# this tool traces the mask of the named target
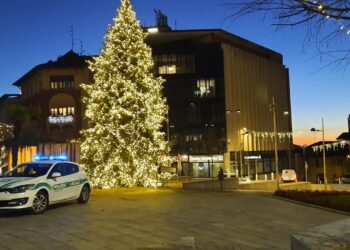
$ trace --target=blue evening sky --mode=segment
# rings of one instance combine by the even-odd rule
[[[220,0],[132,0],[138,18],[144,26],[154,25],[154,9],[161,9],[169,18],[169,24],[174,28],[176,20],[177,29],[199,29],[220,28],[228,31],[283,54],[284,58],[284,63],[290,70],[291,96],[294,131],[309,131],[311,127],[320,128],[322,116],[325,120],[326,139],[334,139],[342,132],[347,131],[347,117],[350,112],[349,107],[349,95],[350,91],[349,78],[349,70],[330,68],[318,71],[323,66],[318,58],[312,59],[317,53],[314,48],[314,44],[303,45],[305,34],[304,28],[287,28],[277,31],[275,27],[271,25],[271,20],[260,15],[247,16],[233,22],[227,21],[226,18],[230,13]],[[85,54],[98,54],[102,45],[102,39],[119,5],[119,0],[0,0],[0,95],[7,93],[18,93],[18,89],[11,85],[34,66],[54,59],[71,49],[70,26],[74,24],[74,31],[76,40],[75,51],[80,52],[80,41],[82,41]],[[315,136],[307,132],[295,138],[295,142],[300,144],[313,142],[320,139],[319,135]],[[350,41],[350,36],[344,39],[343,43],[336,46],[342,46]]]

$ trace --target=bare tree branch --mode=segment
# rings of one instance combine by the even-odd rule
[[[234,20],[243,16],[259,12],[269,15],[276,21],[271,24],[279,27],[292,26],[305,26],[307,30],[305,41],[311,42],[315,42],[317,48],[323,61],[325,57],[331,60],[327,65],[347,65],[350,61],[350,50],[342,50],[342,55],[339,56],[340,50],[337,52],[328,48],[335,46],[335,41],[340,41],[350,34],[350,0],[344,0],[282,0],[222,0],[224,5],[232,10],[232,14],[226,18]],[[330,54],[336,53],[336,57]]]

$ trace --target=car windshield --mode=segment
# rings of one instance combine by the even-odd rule
[[[15,167],[4,174],[3,177],[37,177],[45,175],[48,171],[52,165],[53,164],[35,163],[24,163],[26,164],[21,164]]]

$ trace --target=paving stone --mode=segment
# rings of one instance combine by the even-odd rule
[[[94,191],[88,204],[82,205],[72,202],[62,205],[53,207],[44,214],[36,216],[20,213],[0,213],[0,249],[68,249],[94,249],[128,249],[182,249],[186,250],[197,249],[290,249],[290,235],[308,228],[347,218],[347,216],[270,198],[266,193],[242,192],[225,192],[221,193],[196,191],[169,190],[120,189],[109,191]]]

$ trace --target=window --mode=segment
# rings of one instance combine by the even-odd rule
[[[51,116],[74,116],[75,112],[75,108],[73,107],[64,107],[60,108],[51,108],[50,111]]]
[[[51,89],[72,89],[74,86],[74,76],[70,75],[68,76],[51,76],[50,79],[50,83]]]
[[[190,135],[186,135],[185,139],[187,143],[188,142],[192,142],[201,141],[202,139],[202,134],[192,134]]]
[[[65,176],[66,175],[65,172],[64,164],[61,163],[57,164],[56,164],[51,171],[49,175],[49,179],[53,173],[57,173],[56,172],[61,174],[61,176]]]
[[[79,172],[79,170],[78,166],[74,164],[66,163],[64,167],[65,167],[65,171],[66,175],[74,174]]]
[[[206,97],[215,97],[215,79],[201,79],[197,81],[197,88],[195,92],[195,95],[201,97],[201,98]]]
[[[159,69],[158,73],[161,74],[176,74],[176,65],[163,65],[165,66],[160,66]]]
[[[154,65],[156,73],[161,74],[191,74],[195,73],[195,62],[194,55],[189,55],[179,54],[181,55],[173,54],[167,54],[163,55],[158,55],[154,56]]]
[[[45,175],[48,171],[52,164],[44,164],[31,163],[27,164],[23,164],[19,165],[11,170],[10,170],[4,174],[4,177],[37,177]]]

